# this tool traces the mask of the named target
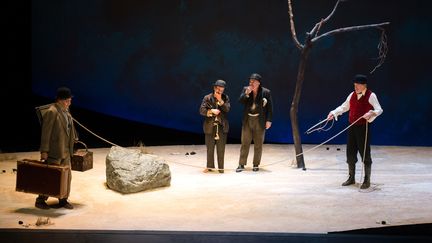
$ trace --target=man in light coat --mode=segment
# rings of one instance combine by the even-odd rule
[[[66,87],[62,87],[57,90],[56,102],[52,104],[46,109],[42,115],[41,143],[40,146],[41,160],[49,164],[53,164],[63,166],[68,168],[67,195],[65,198],[58,198],[59,202],[58,206],[73,210],[73,206],[67,201],[70,193],[71,177],[71,158],[73,154],[73,149],[74,143],[77,139],[76,133],[72,117],[69,111],[69,106],[71,105],[72,95],[70,89]],[[40,195],[36,198],[35,207],[43,209],[48,209],[50,208],[46,201],[49,197],[44,195]]]

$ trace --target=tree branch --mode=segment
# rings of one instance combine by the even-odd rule
[[[321,21],[319,23],[315,24],[314,28],[310,31],[310,33],[311,35],[318,34],[318,32],[322,25],[326,23],[334,14],[335,13],[338,6],[341,1],[345,1],[343,0],[338,0],[335,5],[332,11],[325,19],[321,19]]]
[[[298,41],[295,29],[294,21],[293,16],[293,14],[291,0],[288,0],[288,8],[290,20],[290,25],[292,37],[297,48],[301,50],[303,49],[303,45]]]
[[[334,35],[340,33],[346,32],[353,31],[361,30],[371,28],[375,28],[390,24],[390,22],[385,22],[383,23],[375,24],[356,26],[346,27],[337,29],[330,31],[312,39],[312,43],[314,43],[324,37]]]
[[[370,71],[370,75],[371,74],[384,63],[384,61],[387,55],[388,50],[387,41],[387,37],[384,28],[379,27],[377,28],[381,29],[381,35],[380,42],[377,47],[379,54],[377,58],[377,60],[379,60],[378,64]]]

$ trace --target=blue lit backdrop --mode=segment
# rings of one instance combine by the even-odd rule
[[[211,91],[211,84],[217,79],[225,79],[228,84],[226,92],[231,97],[232,109],[229,115],[231,126],[230,137],[239,138],[242,108],[237,99],[251,72],[259,72],[263,77],[263,86],[271,89],[274,100],[274,124],[267,134],[266,141],[272,143],[292,143],[289,109],[295,84],[299,53],[293,44],[290,34],[286,0],[264,1],[255,0],[233,1],[195,1],[79,0],[73,1],[58,0],[54,1],[32,1],[32,87],[34,94],[52,98],[57,86],[68,85],[75,95],[74,105],[106,114],[148,124],[198,133],[202,133],[202,119],[199,115],[198,110],[202,97]],[[428,42],[432,38],[431,19],[427,12],[426,1],[416,1],[406,7],[398,1],[344,1],[332,21],[320,33],[339,27],[389,21],[393,23],[387,28],[389,51],[385,64],[370,76],[370,87],[377,95],[385,113],[373,124],[373,144],[392,145],[432,145],[431,133],[428,125],[432,117],[432,103],[429,60],[432,50]],[[308,65],[299,110],[301,132],[325,117],[329,111],[341,104],[352,90],[351,78],[357,73],[368,73],[377,62],[378,31],[369,30],[342,34],[324,39],[313,48]],[[303,1],[293,1],[297,33],[301,40],[319,19],[326,16],[332,9],[335,1]],[[303,143],[319,143],[347,126],[346,114],[330,132],[302,136]],[[331,143],[345,143],[345,136],[340,136]]]

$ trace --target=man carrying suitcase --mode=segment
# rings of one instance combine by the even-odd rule
[[[62,87],[57,90],[56,101],[48,107],[42,115],[41,143],[40,146],[41,160],[49,164],[54,164],[67,167],[69,168],[68,173],[69,174],[67,183],[67,195],[63,198],[58,198],[59,202],[58,206],[68,209],[73,209],[73,207],[67,200],[70,193],[71,177],[71,157],[73,154],[73,146],[77,138],[72,118],[69,112],[69,107],[71,104],[72,97],[71,90],[66,87]],[[35,207],[43,209],[49,209],[50,207],[46,202],[49,196],[40,195],[36,198]]]

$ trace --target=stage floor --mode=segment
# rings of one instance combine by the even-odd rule
[[[341,183],[347,179],[347,166],[345,162],[345,145],[326,145],[305,154],[306,171],[291,166],[295,151],[293,145],[265,144],[260,172],[253,172],[249,161],[246,172],[237,173],[233,170],[237,167],[240,145],[231,143],[226,147],[225,166],[228,170],[224,174],[202,172],[206,159],[205,145],[143,147],[147,152],[163,157],[169,164],[172,176],[171,186],[132,194],[124,195],[106,188],[105,158],[110,148],[89,149],[94,152],[94,168],[84,172],[73,171],[70,201],[74,206],[74,210],[60,209],[41,210],[34,207],[35,195],[15,191],[16,175],[13,171],[19,159],[39,159],[39,152],[1,154],[0,171],[0,228],[114,230],[214,231],[245,232],[324,233],[369,228],[432,223],[432,147],[406,147],[372,146],[373,162],[371,188],[364,191],[358,189],[362,173],[362,163],[357,163],[356,186],[341,187]],[[38,217],[49,217],[52,224],[35,226]],[[315,145],[303,145],[304,152]],[[58,201],[51,197],[47,203],[54,204]],[[249,158],[251,162],[253,151],[251,147]],[[193,151],[197,154],[185,155]]]

